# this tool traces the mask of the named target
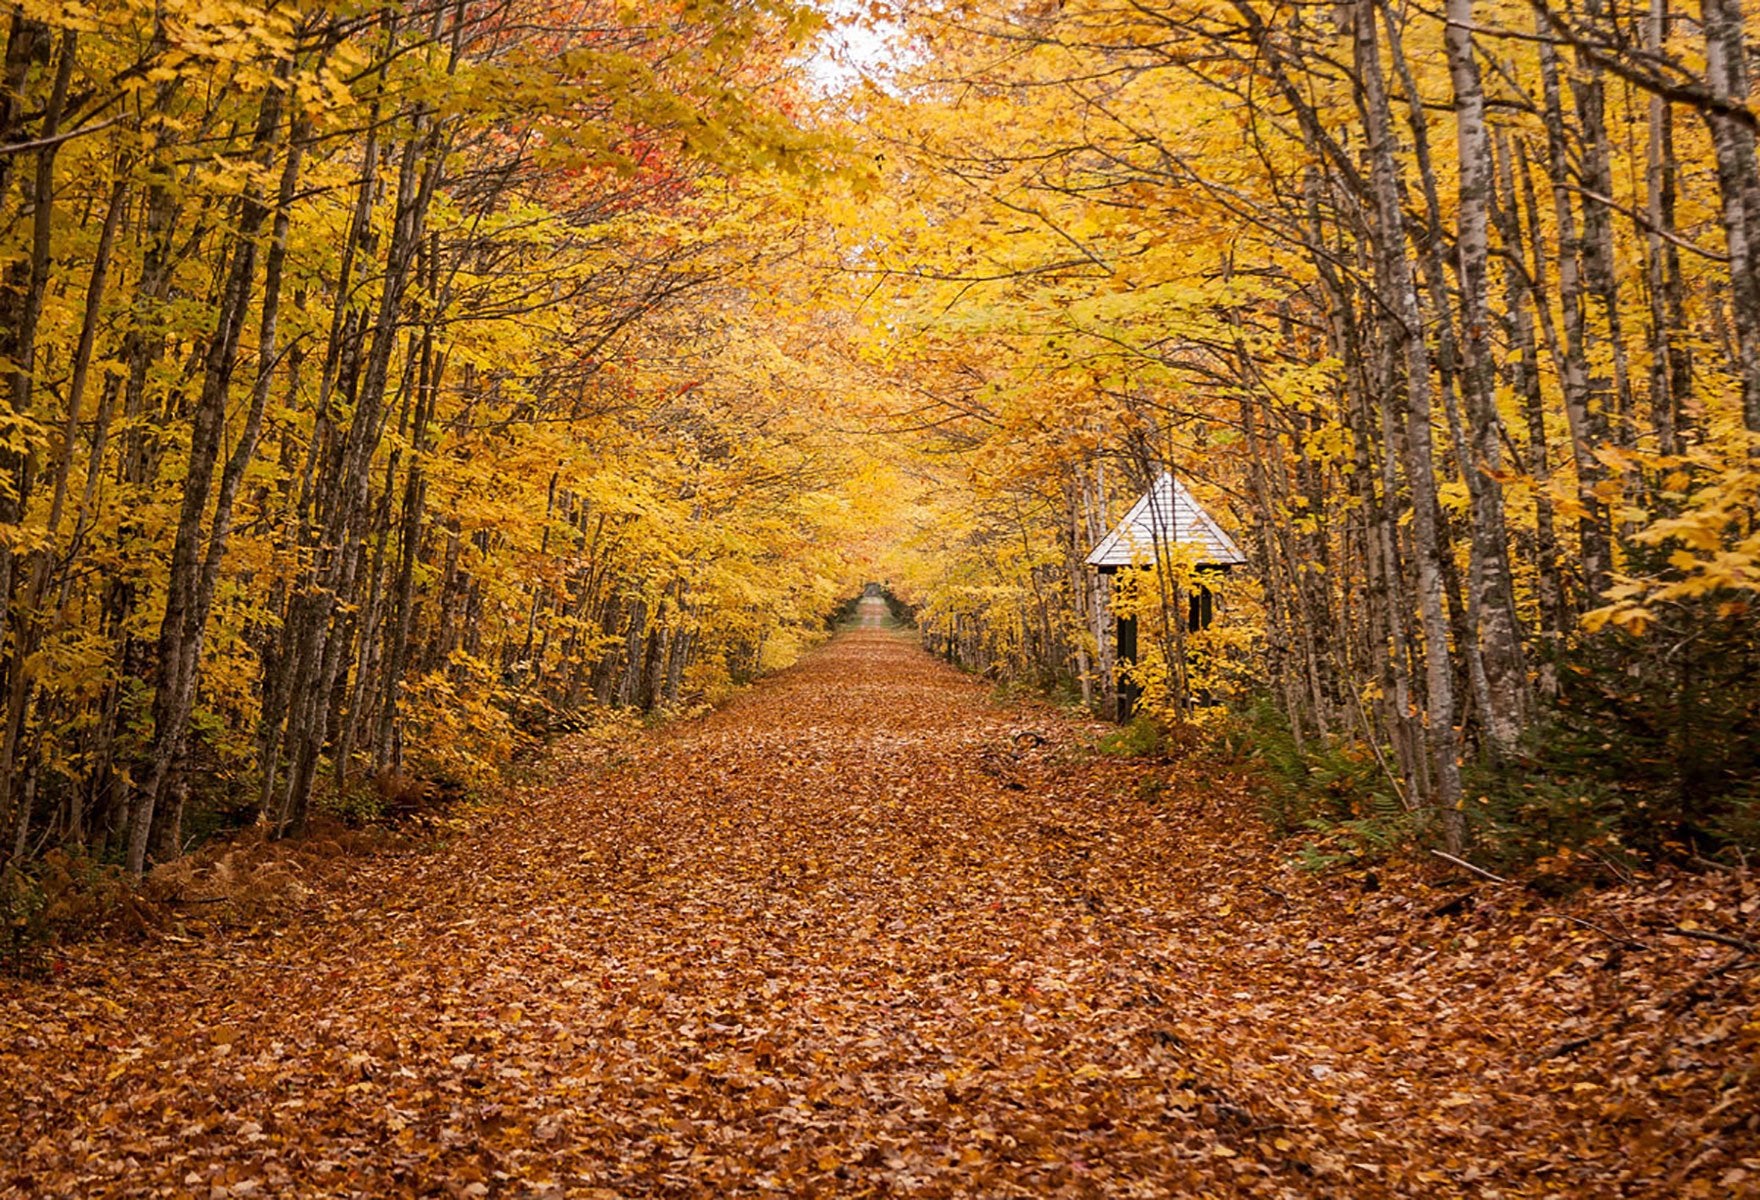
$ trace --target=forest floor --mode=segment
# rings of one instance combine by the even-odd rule
[[[1750,873],[1667,874],[1556,899],[1418,864],[1319,876],[1296,869],[1257,816],[1248,780],[1209,764],[1147,766],[1092,754],[1097,727],[1044,707],[993,705],[984,686],[925,656],[900,632],[861,627],[705,718],[678,723],[611,754],[584,741],[560,750],[555,774],[456,833],[366,854],[308,855],[295,910],[248,923],[196,906],[177,934],[72,947],[49,979],[0,981],[0,1194],[35,1196],[704,1196],[1730,1196],[1760,1193],[1760,1052],[1753,931],[1760,886]]]

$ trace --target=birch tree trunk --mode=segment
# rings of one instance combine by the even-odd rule
[[[1413,536],[1418,585],[1417,599],[1424,638],[1427,734],[1430,764],[1435,780],[1435,804],[1446,844],[1453,853],[1463,849],[1465,838],[1448,621],[1444,608],[1444,587],[1431,421],[1431,365],[1422,334],[1422,316],[1409,257],[1391,115],[1380,56],[1374,0],[1358,0],[1355,15],[1355,65],[1363,90],[1376,224],[1376,273],[1389,317],[1382,325],[1398,352],[1405,379],[1405,472],[1411,492]]]
[[[1705,108],[1715,153],[1730,274],[1731,315],[1737,336],[1737,365],[1743,403],[1744,424],[1751,435],[1760,435],[1760,167],[1756,163],[1756,136],[1753,124],[1718,108]],[[1732,105],[1746,105],[1749,91],[1745,17],[1741,0],[1704,0],[1702,11],[1708,88],[1714,98]],[[1760,437],[1750,437],[1750,454],[1760,458]]]
[[[1511,753],[1531,717],[1525,664],[1516,618],[1510,574],[1503,497],[1498,477],[1502,467],[1501,432],[1495,397],[1495,364],[1490,340],[1489,269],[1489,215],[1493,181],[1493,163],[1475,42],[1473,0],[1447,0],[1445,42],[1455,97],[1459,163],[1459,207],[1457,243],[1459,262],[1463,391],[1471,433],[1466,465],[1472,509],[1472,586],[1476,593],[1477,633],[1489,695],[1483,722],[1488,745],[1498,756]]]
[[[1549,41],[1543,40],[1540,49],[1543,102],[1547,132],[1547,169],[1550,177],[1557,234],[1558,296],[1564,336],[1561,344],[1554,342],[1554,352],[1571,438],[1581,515],[1578,524],[1582,581],[1586,599],[1598,598],[1611,583],[1611,528],[1607,506],[1599,487],[1606,474],[1594,452],[1606,441],[1605,398],[1592,390],[1582,277],[1583,244],[1578,232],[1556,55]],[[1536,261],[1543,261],[1547,250],[1537,245]],[[1545,19],[1541,18],[1541,37],[1547,37]]]
[[[1651,422],[1660,452],[1670,455],[1680,452],[1683,420],[1692,392],[1692,352],[1684,336],[1689,327],[1686,317],[1680,251],[1675,241],[1679,167],[1675,148],[1673,108],[1664,97],[1652,95],[1649,104],[1646,152],[1646,271],[1649,295],[1650,387]],[[1644,29],[1645,48],[1660,56],[1670,23],[1668,0],[1652,0]]]

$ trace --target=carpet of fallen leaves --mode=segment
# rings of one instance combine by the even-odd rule
[[[1746,872],[1665,875],[1562,899],[1416,866],[1383,868],[1377,880],[1298,872],[1261,827],[1247,783],[1213,767],[1158,768],[1165,787],[1141,787],[1145,767],[1082,753],[1097,728],[1045,709],[992,706],[983,687],[919,653],[901,633],[861,629],[711,715],[655,733],[616,755],[563,748],[556,783],[527,791],[457,837],[350,859],[312,877],[299,912],[253,927],[189,924],[181,937],[77,947],[53,980],[0,982],[0,1193],[33,1196],[803,1196],[1729,1196],[1755,1193],[1760,1176],[1760,1047],[1753,940],[1760,884]]]

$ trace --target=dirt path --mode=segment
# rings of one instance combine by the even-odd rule
[[[1517,899],[1435,916],[1436,893],[1311,878],[1282,867],[1232,780],[1174,776],[1160,795],[1139,787],[1142,768],[1073,754],[1092,731],[1044,711],[993,708],[983,690],[884,629],[861,628],[707,718],[670,728],[613,765],[563,762],[563,780],[441,847],[352,860],[320,882],[297,920],[198,941],[88,948],[60,981],[0,989],[0,1191],[43,1196],[1360,1196],[1740,1194],[1753,1147],[1753,1080],[1729,1082],[1735,1045],[1678,1040],[1753,999],[1716,990],[1709,1003],[1613,1027],[1602,941]],[[1725,946],[1671,942],[1682,984],[1724,960]],[[1672,1054],[1673,1091],[1656,1087],[1652,1055]],[[1741,988],[1754,972],[1729,970],[1706,986]],[[1583,1053],[1547,1054],[1572,1035],[1590,1038]],[[1650,1072],[1639,1087],[1613,1075],[1631,1062]]]

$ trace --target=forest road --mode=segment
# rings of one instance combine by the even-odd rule
[[[248,928],[189,928],[184,939],[83,947],[56,981],[0,984],[0,1193],[33,1196],[345,1197],[1276,1196],[1474,1195],[1601,1194],[1688,1151],[1653,1136],[1647,1160],[1619,1127],[1577,1123],[1555,1168],[1572,1098],[1570,1061],[1532,1065],[1548,1024],[1522,1040],[1523,1002],[1446,958],[1419,972],[1388,930],[1411,916],[1393,897],[1287,869],[1232,776],[1121,762],[1085,750],[1100,728],[1042,706],[997,707],[983,685],[924,655],[902,631],[859,627],[704,718],[680,722],[610,754],[585,740],[559,751],[556,782],[527,790],[462,833],[316,870],[299,910]]]

